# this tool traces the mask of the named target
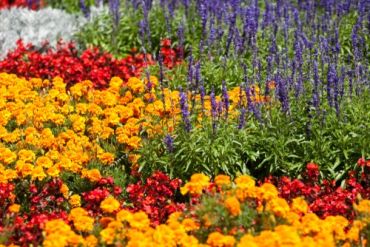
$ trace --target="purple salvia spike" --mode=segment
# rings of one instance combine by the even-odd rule
[[[246,109],[243,107],[242,106],[241,112],[239,118],[238,130],[239,129],[243,129],[245,125],[246,121]]]
[[[183,59],[184,57],[184,46],[185,40],[184,31],[184,27],[183,22],[181,22],[178,28],[177,34],[178,36],[179,42],[178,46],[179,44],[180,52],[180,58]]]
[[[120,0],[109,0],[109,9],[112,16],[114,28],[117,29],[119,24],[120,18]]]
[[[225,111],[225,116],[226,120],[228,118],[229,110],[229,104],[230,106],[229,100],[229,96],[227,90],[226,83],[223,79],[222,86],[222,96],[223,104]]]
[[[199,85],[201,78],[201,65],[199,61],[195,66],[195,89],[197,89]]]
[[[289,113],[289,109],[290,109],[289,103],[288,92],[286,88],[286,84],[282,78],[281,79],[280,75],[277,75],[275,80],[277,84],[277,88],[278,94],[277,93],[278,98],[282,105],[282,111],[285,113]]]
[[[255,104],[252,100],[251,97],[252,95],[251,88],[246,88],[246,92],[247,102],[248,111],[253,114],[256,119],[261,122],[262,122],[261,115],[259,111],[259,109],[257,109]]]
[[[189,108],[188,110],[187,96],[182,89],[181,87],[180,89],[180,106],[182,114],[182,117],[185,129],[188,132],[190,132],[191,128],[191,125],[189,117],[190,117]]]
[[[214,88],[212,86],[212,90],[210,96],[211,104],[211,108],[212,124],[213,132],[215,133],[217,125],[217,120],[216,122],[217,114],[217,104],[215,96]]]
[[[174,142],[172,137],[170,136],[172,135],[167,134],[164,139],[163,141],[165,145],[168,152],[171,153],[174,151]]]
[[[205,89],[203,85],[203,82],[201,82],[200,89],[200,96],[201,102],[202,112],[202,116],[204,116],[205,110],[205,103],[204,105],[205,101],[204,99],[205,97]]]
[[[80,0],[80,8],[83,13],[85,17],[85,18],[89,18],[90,14],[90,8],[87,7],[85,3],[85,0]]]
[[[188,69],[187,84],[188,90],[192,90],[193,80],[193,57],[191,53],[190,54],[188,60]]]
[[[337,75],[336,70],[334,64],[330,64],[327,76],[327,96],[328,102],[331,107],[333,107],[334,102],[333,101],[334,94],[333,89],[337,83]]]
[[[319,79],[318,68],[318,64],[316,60],[314,62],[314,81],[313,98],[313,105],[317,110],[320,104],[320,99],[318,89],[319,91]]]

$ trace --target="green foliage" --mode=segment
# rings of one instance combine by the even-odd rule
[[[163,11],[157,5],[149,12],[150,34],[149,40],[146,33],[145,36],[145,43],[140,36],[140,22],[143,18],[143,14],[141,9],[135,10],[132,5],[126,2],[121,4],[121,16],[119,26],[115,27],[110,13],[104,13],[85,26],[77,36],[77,37],[83,48],[91,46],[96,46],[102,48],[103,50],[111,53],[117,57],[123,57],[130,53],[133,48],[141,49],[141,50],[155,55],[159,52],[160,40],[167,37],[171,37],[177,34],[168,34],[166,25],[162,24],[166,22]],[[171,23],[171,30],[176,30],[179,21],[175,21]]]
[[[46,5],[55,8],[62,9],[70,13],[73,13],[80,12],[80,1],[76,0],[46,0]],[[95,0],[86,0],[84,1],[86,6],[91,6],[95,4]]]
[[[211,126],[207,124],[188,133],[181,128],[177,128],[174,140],[174,145],[175,149],[173,153],[169,153],[166,149],[162,141],[163,137],[159,137],[152,140],[146,140],[143,146],[146,146],[141,151],[142,158],[139,163],[141,165],[140,169],[144,174],[148,175],[157,170],[162,170],[174,177],[187,178],[196,173],[204,173],[208,175],[215,175],[222,173],[233,175],[240,173],[250,173],[245,162],[255,159],[256,153],[251,146],[244,146],[249,144],[247,139],[249,130],[239,132],[234,124],[222,124],[221,122],[216,134],[214,134]]]
[[[295,178],[302,172],[308,162],[314,162],[318,164],[324,177],[338,180],[342,180],[347,172],[355,167],[357,160],[361,157],[370,157],[370,122],[370,109],[369,92],[365,92],[362,98],[343,98],[339,117],[335,110],[323,104],[319,110],[312,108],[308,111],[304,98],[291,103],[290,115],[282,113],[279,106],[275,102],[261,106],[262,120],[261,124],[249,114],[245,127],[239,131],[237,127],[237,120],[219,121],[216,132],[214,132],[210,123],[206,121],[202,123],[200,127],[194,128],[189,133],[179,126],[172,135],[174,139],[174,151],[170,154],[163,143],[163,136],[159,136],[153,139],[144,140],[140,163],[143,174],[147,176],[157,169],[167,172],[170,176],[185,179],[189,178],[192,174],[201,172],[211,176],[221,173],[235,176],[241,173],[251,175],[260,178],[270,175],[287,175]]]

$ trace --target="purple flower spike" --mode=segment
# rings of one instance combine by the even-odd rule
[[[229,102],[229,96],[227,90],[226,84],[224,80],[222,83],[222,97],[223,103],[225,110],[225,116],[226,120],[228,118],[229,108],[230,103]]]
[[[114,27],[117,28],[119,24],[120,18],[120,0],[109,0],[109,8],[110,12],[112,15]]]
[[[170,136],[172,135],[167,134],[164,139],[164,141],[163,139],[165,145],[168,152],[172,153],[174,150],[174,142],[172,137]]]
[[[191,128],[190,118],[190,113],[188,108],[187,97],[186,93],[183,92],[182,88],[180,88],[180,105],[182,114],[182,118],[185,126],[185,130],[188,132],[190,132]]]

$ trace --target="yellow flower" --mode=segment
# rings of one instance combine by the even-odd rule
[[[255,187],[255,180],[251,177],[247,175],[241,175],[235,179],[235,182],[238,188],[245,189],[249,189]]]
[[[55,165],[53,166],[49,168],[48,167],[47,173],[49,176],[54,177],[58,177],[60,173],[60,170],[58,166]]]
[[[113,91],[117,91],[118,92],[121,87],[123,82],[122,79],[121,79],[118,77],[112,77],[109,84],[109,88],[115,90]]]
[[[132,136],[134,137],[129,138],[127,142],[128,146],[132,149],[138,149],[141,145],[141,138],[137,136]]]
[[[131,220],[133,216],[133,215],[130,211],[124,209],[122,210],[121,210],[116,214],[116,218],[117,220],[122,222],[125,221],[131,221]]]
[[[69,214],[69,219],[73,221],[74,221],[79,218],[83,216],[88,216],[88,211],[87,213],[86,209],[79,207],[78,207],[71,209],[71,210]]]
[[[294,198],[291,205],[291,210],[297,213],[307,213],[309,209],[307,203],[303,197],[296,197],[298,198]]]
[[[226,186],[230,185],[231,181],[230,183],[230,177],[226,175],[217,175],[215,178],[215,183],[219,186]]]
[[[184,227],[186,231],[191,231],[199,229],[199,224],[198,224],[192,219],[187,218],[185,219],[180,223],[184,226]]]
[[[175,234],[174,232],[169,226],[165,225],[162,224],[162,225],[157,226],[153,234],[154,247],[155,246],[176,246]]]
[[[241,238],[239,243],[238,243],[237,247],[258,247],[257,243],[254,241],[254,237],[252,236],[253,235],[247,234],[245,235]]]
[[[100,207],[104,212],[112,213],[118,209],[119,209],[120,205],[120,204],[116,199],[111,196],[109,196],[101,202]]]
[[[285,199],[281,198],[275,198],[268,200],[266,204],[266,209],[267,211],[271,211],[276,215],[282,217],[286,217],[286,216],[290,210],[289,206]]]
[[[224,235],[218,232],[213,232],[208,236],[207,243],[208,244],[213,247],[230,247],[234,246],[236,241],[234,237],[229,235]]]
[[[18,152],[18,156],[19,160],[21,160],[25,162],[33,162],[35,158],[35,155],[33,151],[31,150],[30,150],[23,149]]]
[[[25,161],[19,160],[18,160],[15,167],[18,173],[21,173],[22,176],[25,177],[32,174],[32,173],[34,166],[31,164],[23,162]]]
[[[232,216],[237,216],[241,214],[241,210],[239,201],[238,200],[235,196],[231,196],[233,197],[229,197],[224,201],[225,206],[229,212]]]
[[[271,199],[279,197],[278,196],[278,191],[276,187],[273,184],[269,183],[265,183],[260,187],[259,187],[261,194],[261,199],[267,200],[271,200]]]
[[[365,213],[370,214],[370,200],[362,200],[358,203],[360,204],[354,204],[354,206],[355,210],[361,213]]]
[[[67,185],[63,183],[60,189],[60,191],[63,195],[63,197],[67,199],[69,196],[69,189]]]
[[[102,162],[104,164],[112,164],[114,161],[115,157],[112,153],[106,152],[102,153],[104,154],[98,155],[98,157]]]
[[[52,166],[53,164],[52,160],[45,156],[42,156],[38,158],[36,162],[36,166],[37,165],[41,167],[48,168]]]
[[[18,213],[20,209],[20,205],[18,204],[11,204],[13,205],[9,206],[8,210],[12,213]]]
[[[32,170],[31,176],[33,181],[34,180],[37,179],[41,181],[42,180],[46,177],[46,175],[42,167],[38,166],[36,167]]]
[[[7,165],[13,162],[17,159],[17,155],[14,153],[8,148],[0,148],[0,152],[1,156],[0,157],[0,161],[1,161],[6,165]]]
[[[57,232],[63,233],[67,233],[71,231],[71,227],[66,223],[63,220],[59,219],[54,219],[56,220],[52,220],[45,223],[44,232],[45,230],[46,234],[49,234]]]
[[[198,174],[194,174],[191,176],[191,180],[182,187],[180,189],[181,193],[184,195],[188,193],[189,192],[192,194],[201,194],[203,189],[207,188],[209,185],[209,177],[203,174],[197,173]]]
[[[281,240],[281,246],[300,246],[302,240],[301,240],[296,228],[286,225],[280,225],[275,228],[275,231],[278,235]]]
[[[348,240],[358,242],[360,237],[360,232],[363,228],[365,225],[365,223],[359,220],[354,220],[353,224],[352,222],[352,226],[349,230],[346,235],[346,237]]]
[[[144,92],[145,86],[143,82],[139,79],[135,77],[132,77],[128,79],[127,85],[131,90],[135,94]]]
[[[70,203],[72,207],[80,207],[81,205],[81,197],[79,195],[75,194],[73,195],[69,198],[69,203]]]
[[[109,245],[112,244],[113,244],[115,237],[115,230],[111,228],[106,228],[101,231],[100,230],[100,235],[103,241],[104,242]]]
[[[99,170],[97,169],[94,169],[86,171],[86,176],[89,180],[93,182],[97,182],[101,179],[101,175]]]
[[[86,216],[81,216],[76,218],[75,218],[73,222],[76,229],[76,230],[85,232],[89,232],[93,230],[94,219],[92,217]]]
[[[85,238],[85,243],[86,247],[94,247],[98,245],[98,240],[94,235],[90,235]]]
[[[130,224],[131,227],[141,230],[147,229],[150,225],[150,221],[148,217],[145,213],[141,211],[141,212],[134,213],[130,219],[128,220]]]

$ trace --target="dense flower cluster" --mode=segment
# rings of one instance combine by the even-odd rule
[[[184,52],[182,47],[179,47],[174,49],[171,47],[172,43],[170,39],[163,39],[161,42],[161,46],[160,53],[162,57],[163,61],[163,63],[167,68],[171,69],[177,65],[181,64],[182,62],[182,58],[183,52]]]
[[[279,196],[279,190],[273,185],[267,182],[257,187],[254,179],[246,175],[238,176],[232,184],[228,176],[220,175],[216,177],[214,183],[208,182],[209,178],[201,174],[194,174],[190,182],[184,185],[183,193],[192,193],[200,196],[200,200],[190,208],[181,218],[185,220],[192,219],[194,227],[192,233],[200,239],[204,240],[210,246],[257,246],[314,246],[321,245],[334,246],[338,244],[365,244],[366,242],[361,243],[361,233],[369,222],[369,200],[360,200],[353,203],[356,209],[355,220],[351,221],[342,216],[328,216],[321,220],[311,209],[303,197],[297,197],[287,201]],[[199,188],[195,186],[199,182]]]
[[[16,0],[12,1],[6,0],[1,0],[0,3],[0,9],[4,8],[17,7],[27,7],[32,9],[35,10],[43,6],[44,5],[43,0],[29,1],[31,0]]]
[[[184,204],[178,203],[175,200],[176,191],[178,190],[181,184],[181,180],[177,179],[172,180],[166,175],[160,172],[156,172],[150,177],[146,179],[145,183],[139,182],[135,184],[131,184],[127,186],[128,198],[132,202],[132,206],[128,208],[134,211],[142,211],[146,213],[149,217],[153,225],[157,225],[165,222],[170,214],[176,211],[180,211],[184,209]]]
[[[0,108],[0,135],[1,143],[0,147],[2,155],[0,159],[0,182],[10,181],[19,178],[31,178],[31,180],[42,180],[47,177],[58,177],[61,171],[67,171],[80,174],[91,181],[96,182],[101,178],[100,170],[96,169],[85,169],[91,161],[97,161],[104,166],[112,165],[119,150],[124,150],[130,153],[128,157],[132,164],[136,165],[138,158],[133,152],[141,146],[141,133],[151,136],[155,133],[172,130],[180,119],[179,91],[163,90],[163,99],[157,99],[156,89],[159,81],[154,77],[150,77],[152,86],[149,92],[146,80],[143,81],[137,78],[130,78],[124,86],[122,80],[117,77],[111,79],[108,89],[103,91],[95,90],[91,81],[86,80],[71,86],[67,92],[67,84],[58,76],[51,81],[35,78],[28,80],[4,73],[0,75],[1,95]],[[229,91],[231,104],[230,111],[237,116],[238,112],[234,110],[239,102],[238,88]],[[211,115],[211,104],[209,98],[205,100],[205,115]],[[255,100],[260,100],[260,96],[256,95]]]
[[[368,171],[362,170],[358,177],[355,172],[351,172],[348,178],[342,186],[338,186],[335,181],[331,181],[323,180],[320,184],[319,179],[319,166],[310,162],[307,166],[306,171],[303,175],[303,179],[291,179],[287,177],[272,178],[266,179],[278,186],[280,195],[289,201],[299,196],[304,197],[308,203],[310,210],[322,218],[335,215],[342,215],[349,219],[353,219],[355,217],[355,213],[353,209],[353,205],[359,196],[369,199],[370,197],[370,183]]]
[[[130,77],[140,75],[143,67],[153,63],[152,58],[148,55],[145,60],[143,54],[134,54],[121,59],[115,59],[109,54],[100,52],[98,49],[88,49],[84,51],[79,55],[78,51],[73,43],[60,43],[55,50],[50,47],[46,44],[41,49],[36,49],[31,45],[24,45],[22,41],[18,41],[16,49],[8,54],[4,60],[0,62],[0,71],[9,73],[13,73],[19,76],[23,76],[27,78],[31,78],[35,77],[45,79],[51,79],[57,76],[61,77],[69,86],[84,80],[91,80],[96,88],[107,88],[110,80],[113,76],[117,76],[127,81]]]
[[[148,215],[142,211],[133,212],[129,210],[120,208],[119,202],[111,196],[102,201],[100,207],[102,212],[98,220],[90,215],[88,211],[80,207],[73,208],[70,212],[67,220],[56,219],[47,221],[43,228],[45,237],[42,245],[51,246],[58,244],[62,246],[72,245],[95,246],[99,245],[154,246],[283,246],[287,245],[300,246],[333,246],[340,244],[366,244],[366,241],[361,238],[363,230],[369,222],[368,213],[370,202],[366,200],[362,200],[355,204],[357,218],[351,222],[341,216],[332,216],[321,219],[315,214],[310,211],[308,206],[304,199],[300,197],[293,199],[291,203],[279,197],[277,188],[269,182],[257,187],[254,180],[250,177],[245,175],[237,177],[232,183],[228,177],[222,175],[215,178],[217,182],[205,184],[206,178],[203,174],[194,174],[191,182],[193,185],[198,181],[208,188],[204,194],[196,188],[188,191],[198,195],[202,200],[188,208],[183,212],[172,213],[166,222],[152,227]],[[93,231],[96,228],[103,229],[99,232]]]
[[[110,54],[101,52],[98,48],[84,50],[80,55],[74,43],[66,43],[60,42],[55,50],[46,43],[39,50],[30,44],[26,45],[20,40],[17,43],[17,48],[13,51],[8,53],[6,57],[0,63],[0,72],[14,73],[19,76],[23,76],[27,78],[34,78],[51,79],[57,76],[61,77],[69,86],[81,81],[86,80],[91,80],[96,88],[107,88],[112,77],[116,76],[126,81],[131,77],[140,75],[144,67],[155,64],[151,56],[133,52],[133,54],[121,59],[114,59]],[[171,68],[181,62],[176,56],[175,52],[168,44],[169,40],[166,40],[162,49],[163,61],[164,66]]]

